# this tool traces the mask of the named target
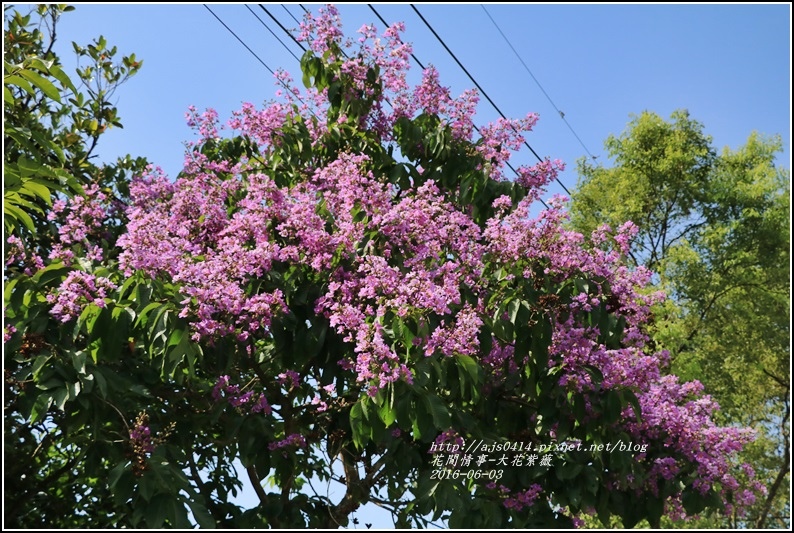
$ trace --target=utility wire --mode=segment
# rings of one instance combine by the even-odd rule
[[[290,36],[293,40],[305,53],[306,47],[285,27],[266,9],[260,4],[259,4],[262,9],[267,12],[270,17],[273,18],[282,30]],[[344,49],[340,49],[341,53],[346,59],[350,59],[350,57]],[[387,97],[383,97],[390,106],[391,104]],[[306,8],[301,5],[301,6],[306,13],[310,13]]]
[[[301,43],[281,24],[277,22],[280,28],[286,33],[291,36],[296,43],[303,49],[306,50]],[[389,25],[380,15],[374,8],[370,3],[369,6],[378,17],[387,28]],[[412,53],[411,55],[414,60],[423,70],[425,69],[424,65],[420,62],[418,58]],[[518,172],[512,165],[508,160],[506,163],[509,168],[518,176]],[[260,4],[260,7],[266,12],[275,20],[275,17],[269,12]],[[542,204],[547,208],[549,207],[543,200],[539,198]],[[255,17],[264,25],[267,26],[259,17]],[[391,106],[391,102],[385,97],[385,101]],[[475,130],[479,133],[479,129],[475,124],[474,126]],[[279,39],[278,40],[286,49],[286,45]],[[348,57],[344,50],[342,50],[343,56]],[[304,7],[304,11],[308,12]],[[270,30],[270,28],[267,29]]]
[[[278,26],[300,47],[302,51],[306,52],[306,49],[290,31],[282,25],[282,23],[271,13],[267,9],[264,5],[258,4],[261,9],[267,13],[270,18],[275,21]],[[296,58],[300,63],[300,59]]]
[[[281,4],[282,8],[286,11],[295,22],[296,24],[300,25],[300,21],[288,10],[285,4]]]
[[[388,29],[389,25],[373,6],[372,4],[367,4],[369,7],[375,14],[378,18],[384,25]],[[423,70],[425,70],[425,66],[421,63],[414,53],[412,51],[411,56],[414,60],[419,66]]]
[[[507,120],[506,116],[487,94],[484,90],[453,53],[443,40],[419,11],[414,4],[410,4],[412,8],[450,55],[464,72],[480,91],[486,99],[503,118]],[[539,162],[544,161],[529,144],[525,139],[524,143],[535,156]],[[555,180],[570,197],[571,194],[567,187],[557,178]],[[518,132],[513,128],[516,133]]]
[[[501,116],[506,119],[506,116],[474,78],[435,30],[419,11],[414,4],[410,4],[412,8],[415,12],[445,49],[488,101]],[[527,144],[529,148],[538,160],[542,162],[542,158]]]
[[[587,148],[579,136],[565,117],[565,115],[556,105],[524,61],[510,41],[491,15],[483,4],[480,5],[484,11],[518,59],[543,93],[554,109],[556,110],[571,132],[575,136],[579,143],[585,151],[593,160],[597,158]]]
[[[269,67],[247,44],[228,26],[218,17],[207,4],[202,4],[224,27],[228,31],[259,61],[269,72],[275,76],[274,70]]]
[[[228,31],[261,63],[279,82],[283,87],[289,91],[291,91],[290,87],[276,75],[274,70],[269,67],[235,32],[218,17],[207,4],[202,4],[224,27]],[[298,101],[305,105],[307,105],[299,96],[295,95]],[[312,115],[316,116],[314,112],[307,107],[307,108]]]
[[[245,6],[251,13],[278,41],[296,60],[300,62],[300,60],[289,48],[262,19],[252,10],[250,6],[246,4]]]

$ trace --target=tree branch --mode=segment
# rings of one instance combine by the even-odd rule
[[[192,476],[200,493],[204,497],[207,508],[214,518],[217,526],[225,523],[225,516],[221,516],[215,506],[212,497],[212,493],[203,482],[200,475],[192,453],[188,455],[189,468]]]
[[[333,528],[342,526],[347,517],[370,499],[370,490],[380,476],[380,472],[376,472],[377,468],[384,460],[382,456],[363,481],[360,478],[357,464],[360,458],[348,442],[340,451],[340,456],[342,460],[347,489],[341,501],[336,505],[329,508],[329,517],[324,527]]]
[[[789,466],[790,462],[790,440],[785,437],[785,449],[783,457],[783,462],[773,483],[769,491],[763,508],[756,521],[755,527],[759,529],[763,529],[770,513],[773,502],[786,476],[790,470]],[[790,417],[791,405],[786,401],[786,411],[784,416],[781,420],[781,434],[786,436],[785,426],[787,421]]]
[[[780,377],[776,376],[764,368],[762,368],[762,372],[765,374],[778,384],[788,392],[790,384]]]
[[[257,471],[253,465],[246,467],[246,471],[251,482],[253,486],[255,492],[260,501],[260,504],[265,505],[267,502],[267,496],[263,489]]]

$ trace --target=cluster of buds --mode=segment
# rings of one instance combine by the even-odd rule
[[[153,453],[156,447],[164,442],[175,428],[175,422],[169,423],[158,436],[153,438],[149,424],[149,418],[146,412],[140,412],[137,417],[134,425],[130,431],[130,439],[133,473],[138,477],[142,476],[144,472],[148,469],[147,457]]]

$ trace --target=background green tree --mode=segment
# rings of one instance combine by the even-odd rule
[[[146,162],[126,156],[114,164],[100,166],[94,162],[94,152],[100,137],[111,127],[122,127],[111,99],[116,89],[139,70],[141,63],[132,56],[119,58],[115,47],[109,47],[102,36],[86,46],[73,45],[81,64],[74,83],[53,51],[59,17],[75,8],[63,5],[21,7],[5,5],[4,10],[4,150],[3,173],[4,203],[4,247],[17,258],[5,269],[6,293],[12,290],[21,272],[38,269],[49,255],[58,236],[58,226],[46,216],[55,202],[84,194],[85,185],[92,185],[117,202],[124,202],[130,173],[142,169]],[[33,308],[28,315],[16,317],[30,326],[24,334],[5,345],[4,444],[4,517],[6,526],[30,528],[116,527],[125,523],[118,507],[114,507],[102,469],[112,458],[92,443],[93,434],[84,418],[70,416],[62,410],[50,409],[50,403],[60,406],[85,386],[85,355],[62,359],[41,353],[49,343],[44,334],[50,322]],[[33,404],[19,392],[34,387],[32,376],[18,371],[35,360],[35,377],[72,377],[69,391],[64,384],[49,400]],[[118,219],[103,227],[104,235],[88,235],[85,243],[76,243],[78,255],[89,240],[110,247],[123,221]],[[41,304],[54,277],[52,271],[28,285]]]
[[[571,202],[571,223],[575,229],[587,233],[606,223],[615,227],[630,219],[641,229],[629,255],[634,265],[644,265],[657,273],[656,282],[671,298],[657,309],[653,336],[659,347],[672,352],[671,372],[686,378],[700,380],[720,404],[722,421],[757,429],[759,438],[743,453],[769,491],[765,499],[759,499],[745,519],[731,515],[691,523],[702,526],[735,526],[740,523],[760,527],[784,527],[790,524],[789,466],[790,460],[790,235],[789,172],[775,163],[775,157],[782,149],[781,140],[752,133],[746,144],[735,151],[725,148],[719,155],[701,126],[684,111],[675,111],[668,122],[650,111],[634,117],[622,135],[609,137],[605,144],[614,165],[607,167],[580,160],[578,169],[580,180]]]

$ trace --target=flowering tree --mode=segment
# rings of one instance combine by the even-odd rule
[[[516,180],[507,180],[502,169],[538,117],[501,121],[474,130],[475,92],[453,99],[431,67],[416,88],[406,83],[410,46],[401,42],[397,24],[378,37],[374,27],[363,26],[357,50],[344,41],[334,7],[304,21],[301,38],[311,47],[302,60],[304,92],[284,72],[277,75],[286,92],[260,110],[247,104],[231,118],[224,138],[214,111],[188,113],[199,139],[189,147],[183,172],[172,182],[154,166],[131,182],[129,205],[119,214],[104,190],[90,187],[49,210],[59,229],[42,268],[22,272],[27,250],[13,248],[6,294],[7,348],[15,358],[16,395],[30,421],[58,411],[94,476],[106,475],[110,506],[122,517],[114,525],[188,527],[188,509],[201,527],[333,527],[348,525],[361,505],[372,501],[391,511],[397,526],[419,525],[444,516],[451,527],[566,527],[595,512],[605,523],[614,514],[630,527],[644,519],[657,526],[663,513],[678,516],[750,501],[754,493],[739,486],[752,475],[732,460],[751,435],[744,429],[717,427],[710,417],[716,406],[698,385],[660,374],[667,355],[649,351],[645,329],[650,306],[663,296],[644,290],[651,273],[623,262],[635,227],[599,228],[588,238],[565,229],[562,199],[532,219],[528,209],[563,165],[555,160],[518,168]],[[247,480],[260,504],[246,511],[229,502]]]

